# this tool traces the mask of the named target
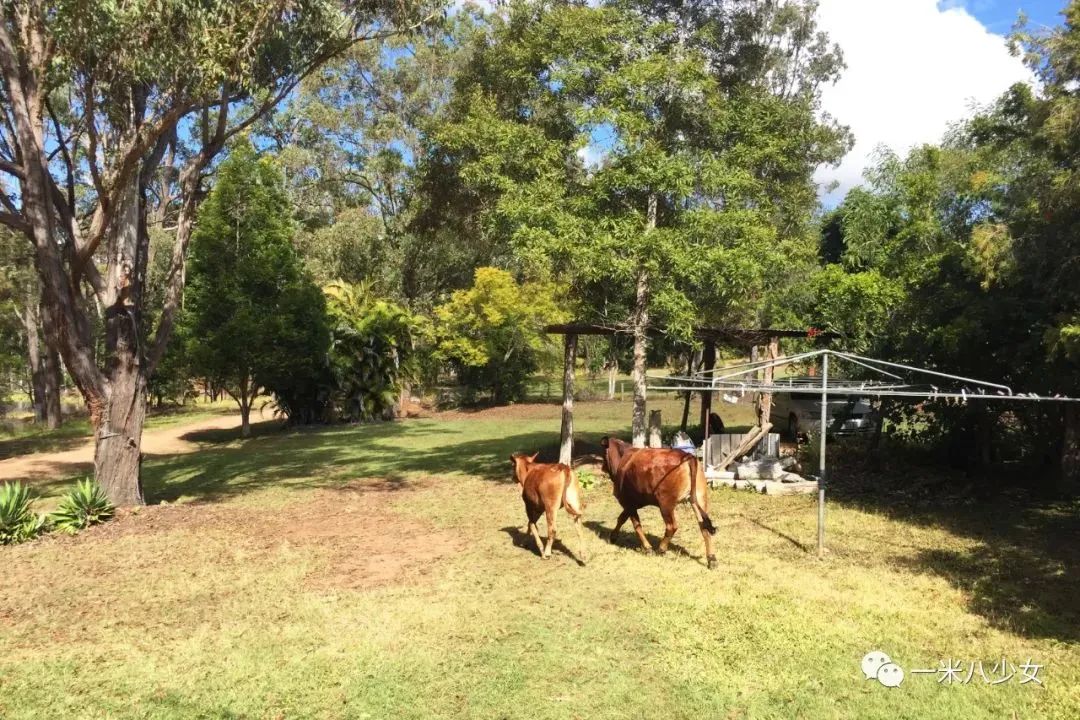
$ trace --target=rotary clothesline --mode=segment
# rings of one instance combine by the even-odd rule
[[[1031,393],[1015,393],[1009,386],[923,368],[827,349],[822,349],[776,359],[746,363],[703,371],[687,376],[671,376],[660,378],[661,384],[651,384],[646,376],[646,389],[656,391],[686,391],[711,392],[715,391],[813,394],[820,395],[820,427],[828,428],[828,395],[923,398],[928,400],[955,399],[965,403],[970,400],[1048,402],[1080,402],[1080,398],[1058,396],[1046,397]],[[820,381],[815,378],[764,381],[756,378],[757,374],[765,370],[806,361],[821,357],[822,374]],[[826,466],[826,432],[820,432],[818,492],[818,556],[822,558],[824,551]],[[863,368],[900,383],[870,380],[829,380],[829,358],[835,358]],[[961,387],[943,390],[934,384],[905,382],[894,370],[961,383]]]
[[[703,391],[781,393],[821,393],[823,382],[815,378],[806,378],[766,381],[747,377],[768,369],[802,362],[822,356],[837,358],[894,380],[905,380],[902,376],[889,371],[885,367],[959,382],[963,386],[956,388],[945,388],[929,382],[887,382],[868,380],[833,379],[825,388],[832,395],[921,398],[929,400],[954,399],[963,402],[982,399],[993,400],[1080,402],[1080,398],[1073,398],[1060,395],[1041,396],[1033,392],[1015,392],[1008,386],[967,377],[875,359],[854,354],[824,349],[778,359],[746,363],[703,371],[687,376],[648,377],[647,389],[657,391]]]

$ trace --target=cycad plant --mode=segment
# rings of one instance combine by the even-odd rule
[[[94,524],[102,522],[112,517],[115,509],[100,486],[93,480],[88,478],[78,482],[75,487],[63,498],[59,506],[50,516],[50,520],[56,529],[73,534]]]
[[[44,530],[45,524],[44,516],[36,514],[31,509],[32,498],[28,487],[20,482],[5,482],[0,488],[0,544],[13,544],[34,538]]]

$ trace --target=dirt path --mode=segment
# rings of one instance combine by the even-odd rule
[[[21,479],[32,483],[62,478],[92,469],[94,449],[92,440],[88,440],[78,448],[63,451],[28,454],[0,460],[0,481]],[[228,429],[240,426],[240,415],[218,416],[185,424],[178,424],[159,429],[144,432],[141,451],[146,455],[167,455],[188,453],[199,449],[199,444],[183,437],[191,433],[205,430]]]

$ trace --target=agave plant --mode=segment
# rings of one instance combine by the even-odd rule
[[[34,513],[31,508],[32,498],[28,487],[20,482],[7,482],[0,486],[0,544],[13,544],[34,538],[45,529],[45,517]]]
[[[65,495],[57,509],[51,514],[49,518],[56,529],[73,534],[94,524],[102,522],[112,517],[115,509],[100,486],[90,478],[77,482],[74,489]]]

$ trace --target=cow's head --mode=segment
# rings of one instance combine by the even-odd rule
[[[530,456],[523,453],[513,453],[510,458],[512,464],[514,476],[517,483],[523,487],[524,481],[528,473],[529,466],[534,462],[539,453],[537,452]]]
[[[603,457],[603,469],[614,482],[616,474],[629,447],[629,444],[617,438],[603,437],[601,443],[605,450]]]

